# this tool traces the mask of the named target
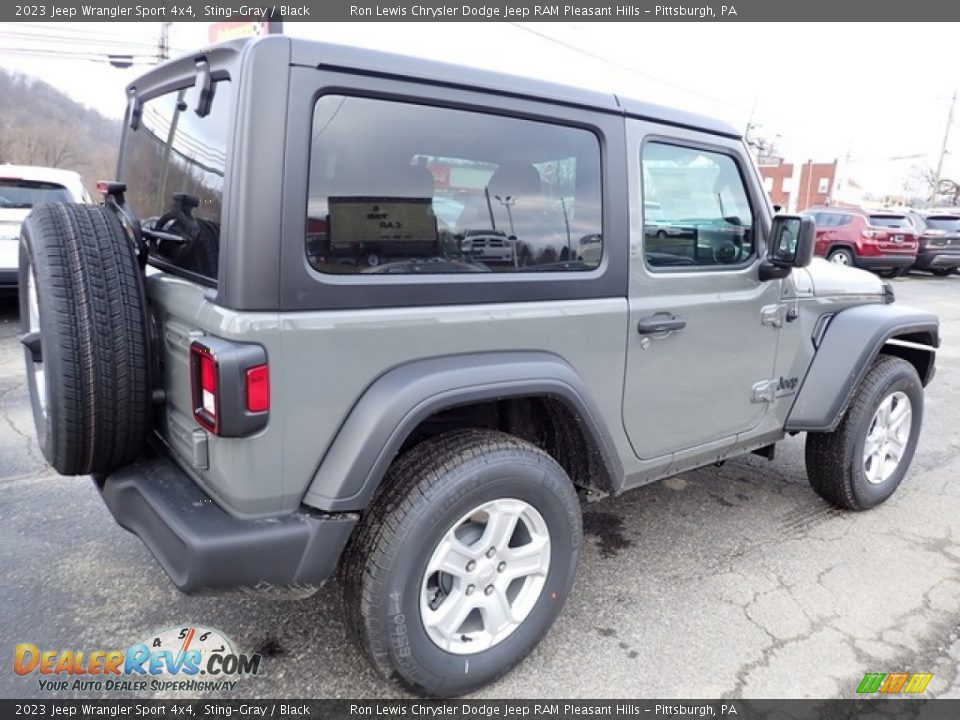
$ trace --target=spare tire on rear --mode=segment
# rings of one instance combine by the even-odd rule
[[[34,207],[21,229],[19,280],[20,316],[30,395],[39,444],[47,461],[62,475],[105,474],[135,460],[140,455],[148,428],[151,404],[149,318],[142,274],[132,245],[113,212],[103,207],[75,204],[47,204]]]

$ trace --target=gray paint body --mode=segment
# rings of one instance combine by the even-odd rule
[[[326,512],[363,510],[400,444],[424,417],[450,406],[528,395],[558,397],[578,417],[617,492],[781,440],[786,430],[836,422],[866,365],[889,338],[915,327],[936,328],[936,317],[884,305],[882,283],[852,274],[845,279],[815,264],[783,280],[758,280],[772,210],[737,132],[722,123],[633,101],[510,77],[274,36],[251,43],[232,43],[208,55],[213,69],[236,82],[237,122],[230,137],[218,288],[204,288],[168,273],[153,272],[147,290],[159,322],[166,396],[158,433],[181,469],[231,517],[249,519],[288,515],[305,505]],[[303,249],[307,152],[313,101],[324,92],[350,93],[504,113],[586,127],[599,135],[603,154],[604,260],[591,272],[489,277],[324,276],[309,268]],[[644,261],[640,151],[651,138],[706,148],[733,156],[747,185],[760,237],[758,253],[743,266],[696,272],[652,270]],[[268,426],[249,438],[225,438],[207,434],[192,421],[187,348],[200,334],[263,346],[271,372],[271,408]],[[193,59],[163,65],[134,84],[137,93],[173,87],[192,80]],[[647,342],[636,332],[637,320],[663,310],[685,318],[686,329]],[[813,339],[823,315],[834,316],[817,351]],[[798,381],[787,390],[775,388],[780,378]],[[840,367],[853,350],[852,367]]]

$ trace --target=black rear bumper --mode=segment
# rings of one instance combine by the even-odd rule
[[[931,248],[921,251],[918,255],[914,267],[925,270],[934,269],[947,269],[960,267],[960,248],[949,248],[945,249],[937,248]]]
[[[345,513],[332,515],[306,512],[266,519],[246,520],[235,518],[224,511],[169,459],[160,457],[140,461],[98,480],[104,501],[119,525],[140,537],[178,588],[188,593],[200,590],[295,588],[306,590],[318,588],[331,574],[358,518],[357,514]]]

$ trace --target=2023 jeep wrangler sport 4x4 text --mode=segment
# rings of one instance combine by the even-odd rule
[[[103,206],[53,204],[36,207],[23,225],[20,252],[22,338],[39,443],[49,463],[64,475],[92,475],[117,523],[139,536],[182,591],[240,588],[314,590],[337,572],[355,637],[376,669],[415,691],[435,695],[464,694],[498,677],[525,656],[547,632],[571,591],[582,542],[580,500],[612,496],[660,478],[748,452],[770,455],[784,435],[805,432],[808,475],[815,492],[839,507],[864,511],[891,496],[908,470],[921,427],[925,386],[934,374],[938,318],[895,303],[890,288],[868,273],[812,259],[815,228],[810,217],[774,216],[738,132],[722,123],[640,102],[461,68],[276,36],[215,46],[154,68],[130,86],[117,181],[102,184]]]

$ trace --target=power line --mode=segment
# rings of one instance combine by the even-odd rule
[[[692,90],[681,85],[647,73],[636,68],[600,55],[580,47],[568,43],[553,36],[538,31],[519,23],[511,22],[510,24],[517,28],[576,52],[614,67],[618,68],[697,97],[725,105],[733,109],[748,111],[748,109],[725,100]]]
[[[792,127],[791,131],[779,136],[795,139],[797,138],[820,141],[820,136],[810,131],[797,130],[800,126],[794,122],[788,122],[757,112],[755,107],[751,108],[731,102],[728,100],[691,89],[679,84],[640,70],[634,67],[593,52],[584,48],[568,43],[553,36],[538,31],[519,23],[511,22],[517,28],[580,54],[682,92],[686,94],[716,103],[741,112],[750,116],[750,122],[755,128],[759,125],[753,123],[754,118],[765,120],[770,124],[781,128],[785,124]]]
[[[124,62],[128,62],[135,65],[156,65],[156,57],[148,55],[132,55],[128,53],[104,54],[88,51],[58,51],[29,48],[8,48],[0,47],[0,54],[57,59],[69,59],[114,64],[120,59]]]
[[[58,44],[66,43],[76,46],[85,46],[109,47],[116,46],[148,48],[156,48],[154,44],[137,41],[114,39],[98,39],[94,37],[87,37],[83,38],[53,34],[40,35],[29,33],[24,33],[13,30],[1,30],[0,39],[8,39],[20,41],[26,40],[42,44]]]

